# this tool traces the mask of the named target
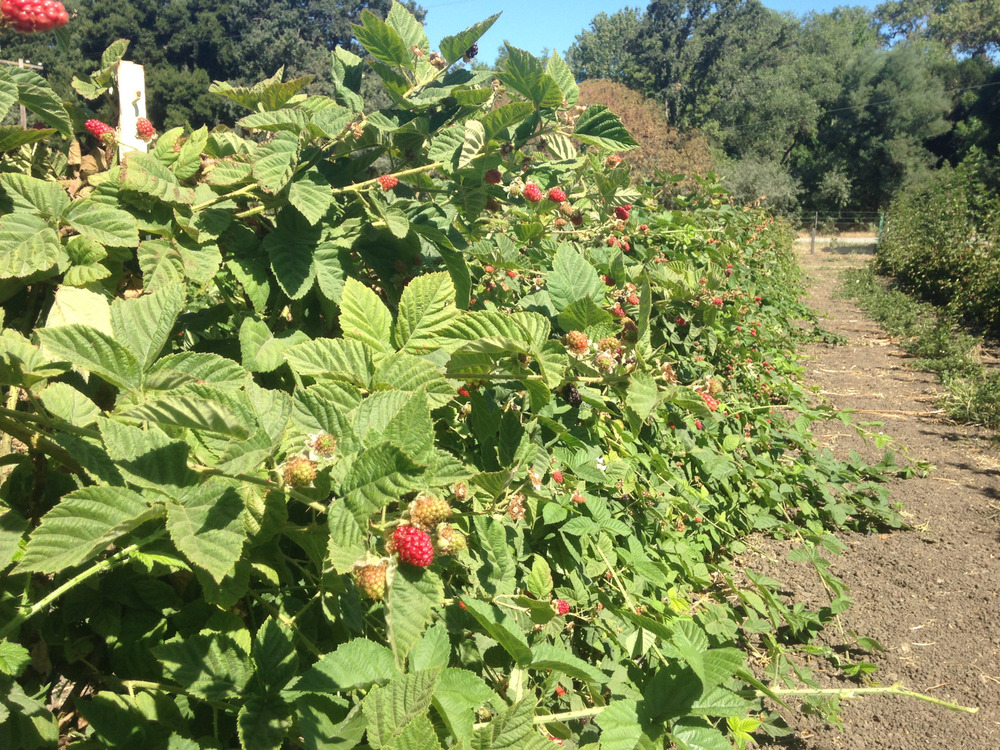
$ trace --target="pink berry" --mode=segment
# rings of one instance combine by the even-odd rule
[[[564,191],[557,187],[553,187],[548,192],[548,197],[550,201],[557,203],[561,203],[566,201],[567,197]]]
[[[542,193],[539,187],[533,183],[529,183],[524,187],[523,194],[526,199],[531,202],[536,203],[542,200]]]

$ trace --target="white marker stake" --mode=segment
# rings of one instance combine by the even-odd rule
[[[119,61],[117,73],[120,117],[118,139],[120,160],[133,151],[147,152],[148,144],[139,138],[136,131],[137,119],[146,116],[146,99],[143,66],[127,61]]]

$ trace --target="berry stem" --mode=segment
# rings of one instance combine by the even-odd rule
[[[362,191],[379,184],[379,178],[377,177],[372,179],[339,188],[332,189],[331,193],[335,195]],[[445,163],[439,161],[405,170],[394,172],[391,176],[400,177],[430,171],[440,168]]]

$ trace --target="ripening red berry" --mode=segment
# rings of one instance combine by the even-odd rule
[[[83,125],[93,136],[99,140],[106,142],[113,139],[115,130],[107,124],[95,119],[88,119]]]
[[[561,696],[565,695],[566,691],[561,685],[557,685],[555,689],[555,695],[557,696]]]
[[[562,616],[568,614],[570,610],[570,605],[565,600],[557,599],[552,601],[552,603],[557,615]]]
[[[398,178],[393,175],[383,175],[378,177],[378,181],[383,191],[386,192],[393,190],[398,184]]]
[[[552,187],[548,192],[548,197],[550,201],[557,203],[562,203],[566,201],[567,197],[564,191],[557,187]]]
[[[156,131],[151,122],[146,117],[140,117],[137,119],[136,126],[137,136],[142,140],[147,142],[155,135]]]
[[[539,187],[533,183],[528,183],[523,190],[523,194],[526,199],[532,203],[536,203],[542,200],[542,193]]]
[[[484,265],[484,269],[485,273],[489,274],[493,274],[495,271],[495,267],[492,265]]]
[[[457,389],[457,393],[461,396],[466,397],[466,398],[470,396],[470,393],[468,389],[464,387],[461,387]]]
[[[615,208],[615,215],[619,220],[626,221],[629,219],[629,207],[623,206],[619,206]]]
[[[563,474],[558,470],[552,472],[552,477],[554,481],[561,484],[564,480]]]
[[[434,547],[430,536],[427,532],[412,526],[398,526],[393,533],[393,539],[396,553],[400,561],[418,567],[428,567],[434,560]]]
[[[65,25],[70,18],[62,3],[55,0],[4,0],[0,5],[0,14],[5,22],[17,32],[24,33],[45,32]]]

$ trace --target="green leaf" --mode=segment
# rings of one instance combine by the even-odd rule
[[[65,190],[57,181],[43,180],[28,175],[13,173],[0,174],[0,185],[12,200],[15,208],[36,212],[47,218],[57,219],[70,204],[70,200]]]
[[[187,394],[165,396],[148,400],[137,406],[117,413],[122,416],[143,420],[160,426],[185,428],[200,431],[212,432],[240,439],[248,438],[252,433],[241,414],[233,410],[228,404],[216,399]]]
[[[336,693],[359,689],[365,690],[374,685],[383,685],[401,674],[396,670],[392,653],[388,648],[368,640],[358,638],[343,643],[334,652],[323,656],[289,689],[294,692]]]
[[[482,123],[475,120],[470,120],[465,123],[464,135],[464,139],[458,163],[458,168],[463,168],[468,166],[485,150],[487,143],[486,132]]]
[[[601,729],[600,741],[602,750],[636,750],[643,735],[643,729],[640,720],[637,702],[633,700],[621,699],[612,701],[594,720]]]
[[[24,146],[45,140],[57,132],[54,128],[32,129],[25,130],[18,126],[0,125],[0,153],[14,150]]]
[[[308,75],[282,83],[284,72],[283,66],[272,77],[259,82],[251,87],[235,87],[225,82],[212,82],[208,92],[220,95],[252,111],[270,111],[282,108],[294,97],[300,93],[313,79],[314,75]]]
[[[644,422],[660,402],[660,396],[655,379],[647,373],[635,372],[629,384],[626,397],[626,405],[636,414],[639,423]]]
[[[620,151],[629,150],[638,146],[619,118],[605,106],[599,105],[591,105],[583,112],[577,121],[573,134],[576,139],[586,144],[613,151]]]
[[[559,247],[553,260],[553,269],[549,276],[546,286],[550,297],[557,310],[563,311],[574,301],[588,297],[598,304],[603,302],[605,286],[596,270],[579,251],[565,243]]]
[[[669,735],[679,750],[732,750],[732,745],[721,731],[695,718],[687,718],[681,720],[674,725]]]
[[[6,68],[0,68],[0,120],[4,117],[10,109],[17,101],[18,91]],[[19,127],[18,130],[23,130]]]
[[[572,106],[576,104],[579,98],[579,88],[576,83],[575,78],[570,68],[557,51],[553,50],[549,57],[546,68],[547,73],[556,81],[567,105]]]
[[[73,139],[72,122],[61,99],[52,89],[49,84],[43,77],[28,69],[8,68],[8,75],[17,85],[19,102],[49,126],[56,129],[68,139]]]
[[[15,511],[7,508],[0,508],[0,569],[5,569],[18,553],[23,539],[30,528],[28,521],[21,515]]]
[[[168,504],[167,528],[172,540],[180,552],[191,562],[205,570],[218,582],[233,572],[240,557],[245,539],[242,518],[244,504],[236,488],[227,481],[211,479],[197,486],[183,489],[174,496],[175,502]]]
[[[365,450],[351,466],[341,484],[341,493],[348,508],[363,528],[367,527],[368,520],[373,514],[381,512],[382,508],[399,500],[401,496],[413,488],[415,478],[422,473],[421,468],[408,456],[397,447],[389,443],[381,443],[375,447]]]
[[[289,188],[289,201],[294,208],[298,210],[309,223],[314,225],[324,217],[334,203],[330,183],[319,173],[318,169],[313,168],[297,176],[292,182]]]
[[[111,306],[111,323],[116,340],[124,344],[136,358],[140,367],[144,370],[150,367],[157,358],[168,340],[178,316],[184,307],[186,300],[184,288],[179,284],[162,284],[152,293],[133,299],[115,299]]]
[[[515,47],[505,42],[507,54],[503,67],[496,75],[507,86],[521,94],[538,108],[549,108],[561,106],[563,95],[556,81],[546,73],[542,61],[524,50]]]
[[[482,117],[481,121],[486,131],[488,138],[493,139],[510,126],[519,124],[534,111],[534,106],[529,102],[514,102],[498,107]]]
[[[444,598],[444,588],[440,577],[433,571],[416,568],[404,563],[397,566],[386,596],[386,619],[388,638],[398,668],[402,671],[410,653],[420,640],[425,629],[441,606]]]
[[[0,673],[17,677],[21,672],[31,661],[30,653],[24,647],[17,643],[4,640],[0,642]]]
[[[600,307],[595,303],[593,298],[588,296],[573,301],[560,313],[558,318],[559,326],[565,331],[576,330],[583,331],[592,326],[608,323],[613,320],[612,315]]]
[[[296,345],[286,350],[285,357],[291,368],[301,376],[343,381],[365,388],[369,387],[374,369],[370,350],[362,342],[345,339],[318,339]]]
[[[299,157],[301,144],[298,135],[285,132],[277,132],[271,140],[260,147],[255,155],[253,163],[253,175],[258,184],[265,191],[271,193],[280,192],[289,182],[295,172]]]
[[[526,666],[530,664],[533,658],[533,653],[523,632],[514,620],[498,608],[468,596],[462,596],[461,600],[465,605],[465,609],[480,625],[488,635],[498,642],[519,665]]]
[[[229,635],[215,633],[177,636],[153,648],[152,652],[160,662],[169,680],[179,685],[194,695],[212,701],[239,700],[251,674],[246,653]]]
[[[129,153],[123,159],[120,171],[120,186],[122,190],[135,192],[153,197],[175,205],[192,204],[195,198],[195,190],[181,186],[175,174],[151,155],[137,151]]]
[[[263,248],[267,253],[271,263],[271,268],[279,285],[288,297],[294,300],[302,298],[310,291],[317,276],[313,256],[321,241],[321,226],[314,227],[295,209],[284,209],[278,215],[275,229],[266,236],[263,242]]]
[[[52,268],[60,258],[61,247],[58,236],[52,226],[44,219],[38,216],[21,212],[13,212],[0,217],[0,279],[21,278]]]
[[[538,670],[557,670],[577,679],[584,680],[596,685],[607,682],[608,678],[601,672],[583,660],[562,648],[549,644],[540,644],[533,647],[530,668]]]
[[[413,56],[404,40],[397,31],[381,20],[370,11],[366,9],[362,11],[360,25],[352,25],[355,39],[376,59],[389,65],[403,67],[409,69],[413,69]]]
[[[205,125],[190,134],[188,138],[184,139],[171,168],[176,177],[180,180],[187,180],[199,172],[202,166],[202,154],[208,140],[208,131]]]
[[[282,366],[285,362],[284,353],[287,348],[308,341],[308,337],[300,331],[285,331],[280,338],[275,337],[265,322],[246,317],[240,328],[239,337],[243,365],[251,372],[271,372]]]
[[[536,700],[526,697],[511,706],[497,716],[486,726],[475,731],[470,750],[498,750],[518,747],[533,728],[533,719],[536,706]]]
[[[88,199],[75,201],[63,212],[62,219],[83,236],[105,246],[118,247],[135,247],[140,243],[136,219],[126,211]]]
[[[437,711],[441,715],[453,736],[459,740],[472,734],[475,715],[474,710],[491,701],[496,706],[498,698],[495,692],[487,686],[480,676],[467,670],[450,668],[442,671],[433,696],[433,703]]]
[[[366,344],[374,351],[386,355],[393,352],[391,341],[392,317],[387,307],[378,296],[367,286],[352,278],[348,278],[345,283],[340,302],[340,326],[345,338],[357,340]]]
[[[410,671],[420,671],[437,668],[445,669],[450,661],[451,647],[447,628],[443,621],[427,629],[409,656]]]
[[[430,705],[439,674],[436,669],[402,676],[383,686],[374,686],[364,700],[363,711],[368,721],[368,741],[374,749],[392,746],[408,724],[419,718],[425,718]]]
[[[466,51],[486,33],[499,18],[501,14],[497,13],[457,34],[443,38],[439,44],[441,54],[449,65],[461,59]]]
[[[388,356],[379,363],[372,377],[372,388],[398,390],[413,393],[421,392],[425,394],[431,409],[437,408],[451,401],[455,393],[454,389],[444,377],[440,369],[426,359],[402,352],[398,352]]]
[[[95,557],[112,543],[144,522],[163,514],[162,506],[151,507],[141,495],[124,487],[94,486],[77,490],[64,496],[58,504],[44,516],[40,525],[32,534],[23,557],[16,568],[18,572],[56,573]]]
[[[47,411],[59,418],[77,427],[85,427],[93,424],[101,413],[100,409],[92,400],[75,388],[66,383],[56,382],[49,384],[38,394]]]
[[[237,717],[237,730],[242,750],[280,750],[284,747],[286,735],[293,725],[292,710],[281,698],[273,694],[260,695],[252,694],[242,704]]]
[[[428,38],[422,26],[405,6],[398,2],[393,2],[385,21],[403,40],[408,50],[417,47],[427,53],[431,50]]]
[[[282,689],[297,674],[299,661],[295,647],[292,629],[272,617],[265,621],[255,635],[252,656],[258,678],[264,682],[269,692]]]
[[[44,348],[53,354],[63,357],[71,363],[95,374],[116,387],[138,391],[141,385],[141,367],[135,357],[119,343],[103,332],[85,325],[75,324],[54,328],[39,329],[37,333]]]
[[[460,313],[455,304],[455,288],[449,274],[441,272],[419,276],[408,284],[402,295],[394,331],[394,339],[397,347],[415,353],[424,353],[440,347],[440,334]]]
[[[537,599],[542,600],[550,598],[552,591],[553,583],[551,571],[549,565],[541,556],[536,554],[533,557],[532,569],[525,582],[529,592]]]

